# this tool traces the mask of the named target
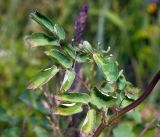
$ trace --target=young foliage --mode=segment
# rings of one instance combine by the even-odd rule
[[[40,87],[46,83],[54,76],[58,73],[59,69],[54,65],[50,68],[46,68],[48,69],[43,70],[34,76],[30,82],[29,87],[28,85],[28,89],[35,89]]]
[[[81,128],[81,132],[86,135],[87,135],[92,132],[95,128],[96,122],[96,111],[94,109],[90,109],[87,113],[86,118],[84,120]]]
[[[64,78],[60,89],[62,92],[67,91],[71,86],[75,78],[75,74],[76,76],[75,72],[72,71],[66,70]]]
[[[119,70],[117,61],[115,60],[113,56],[109,55],[109,47],[107,51],[97,49],[92,46],[88,41],[83,41],[78,46],[76,42],[68,43],[64,42],[63,46],[60,41],[65,39],[65,33],[63,28],[58,24],[53,24],[50,19],[37,12],[31,14],[32,19],[34,20],[47,30],[53,34],[49,35],[42,33],[36,33],[29,36],[27,40],[35,47],[49,45],[53,46],[51,50],[46,49],[44,53],[55,60],[54,63],[49,63],[53,66],[38,73],[31,81],[27,89],[34,89],[39,88],[43,85],[49,82],[49,80],[53,77],[59,72],[61,77],[59,81],[53,86],[58,88],[53,90],[55,90],[57,94],[54,94],[55,98],[55,102],[58,102],[56,108],[50,115],[58,115],[67,116],[79,113],[83,111],[84,105],[87,110],[87,114],[81,128],[81,133],[87,135],[93,132],[96,127],[99,120],[97,114],[101,115],[102,119],[102,127],[104,127],[103,121],[108,122],[112,124],[112,118],[115,119],[115,114],[108,113],[108,109],[115,110],[120,107],[125,106],[138,98],[139,89],[133,87],[131,83],[127,81],[124,75],[122,70]],[[102,81],[98,81],[95,85],[90,85],[89,87],[85,80],[80,78],[76,72],[76,63],[80,63],[84,65],[88,65],[97,66],[102,73],[103,77]],[[116,128],[113,132],[115,136],[119,136],[122,132],[119,130],[126,128],[129,135],[132,130],[125,125],[121,125]],[[71,88],[77,78],[84,88],[79,88],[75,91]],[[24,97],[21,97],[24,102],[28,103],[28,101],[24,100]],[[86,79],[91,77],[85,76]],[[94,74],[92,79],[95,79]],[[64,74],[63,78],[61,74]],[[84,90],[82,94],[82,89]],[[92,71],[89,75],[91,75]],[[87,93],[84,92],[87,91]],[[32,106],[35,107],[35,105]]]
[[[39,24],[46,29],[51,32],[54,32],[54,26],[51,20],[45,16],[40,13],[36,11],[36,12],[30,14],[30,17]]]
[[[85,93],[74,92],[70,93],[66,92],[64,93],[63,93],[59,95],[59,99],[62,101],[72,102],[86,104],[90,102],[91,100],[90,101],[90,96],[89,95]]]
[[[52,58],[57,60],[59,64],[60,64],[64,67],[67,68],[71,68],[73,64],[73,63],[72,59],[67,56],[63,53],[58,50],[54,49],[50,51],[47,51],[44,53],[48,56],[52,57]]]
[[[116,81],[118,78],[119,73],[118,72],[118,68],[116,62],[112,59],[114,58],[109,57],[105,57],[99,54],[100,53],[95,53],[94,52],[93,57],[97,65],[102,71],[104,75],[104,76],[108,82],[112,82],[111,83]]]
[[[64,40],[65,38],[65,34],[64,30],[60,25],[56,24],[54,26],[54,31],[55,35],[57,35],[60,40]]]
[[[79,103],[67,103],[69,104],[66,103],[64,104],[59,105],[56,109],[55,112],[56,116],[57,115],[67,116],[75,114],[82,112],[82,105]]]
[[[60,46],[59,42],[60,41],[55,38],[49,36],[43,33],[34,33],[30,36],[26,37],[26,39],[31,46],[32,44],[32,47],[45,46],[49,46],[47,45],[52,46]]]

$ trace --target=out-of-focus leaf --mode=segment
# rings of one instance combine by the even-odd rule
[[[34,12],[30,14],[31,18],[41,25],[42,26],[51,32],[55,31],[54,30],[54,26],[51,20],[45,16],[40,13],[36,11],[37,12]]]
[[[90,96],[89,95],[85,93],[72,92],[70,93],[67,92],[60,94],[59,97],[60,100],[65,101],[78,103],[82,103],[87,104],[90,100]]]
[[[13,125],[17,125],[21,120],[22,119],[18,116],[11,116],[10,124],[11,123]]]
[[[28,36],[24,39],[33,47],[42,46],[52,45],[53,46],[59,46],[60,44],[59,45],[59,40],[58,40],[54,38],[50,37],[43,33],[35,33],[30,36]]]
[[[96,123],[96,111],[94,109],[90,109],[87,113],[87,115],[82,125],[81,130],[82,134],[88,135],[90,133],[94,130]]]
[[[60,40],[64,40],[65,38],[65,34],[64,30],[60,25],[56,24],[54,26],[54,31],[55,35],[57,35]]]
[[[22,93],[19,97],[19,99],[23,102],[28,105],[33,105],[33,102],[37,100],[38,100],[42,93],[42,91],[40,90],[36,90],[39,92],[28,92],[28,90],[27,90],[23,92]]]
[[[33,103],[33,108],[45,114],[49,114],[49,111],[44,107],[40,101],[37,101]]]
[[[150,128],[152,129],[148,129],[143,135],[143,137],[152,137],[153,136],[154,137],[155,134],[155,137],[156,137],[157,134],[157,137],[159,137],[159,135],[160,135],[158,131],[157,132],[156,134],[155,132],[155,128]]]
[[[48,120],[49,119],[46,119],[42,117],[37,117],[37,114],[34,113],[30,115],[28,120],[30,123],[32,127],[38,126],[36,125],[42,126],[47,129],[48,128],[50,128],[50,124]]]
[[[11,128],[6,128],[1,134],[0,133],[1,137],[19,137],[20,135],[20,129],[16,128],[18,127],[15,127]]]
[[[72,59],[67,56],[59,51],[55,49],[54,50],[48,51],[45,52],[45,54],[52,57],[58,61],[63,67],[67,68],[71,68],[73,63]]]
[[[68,70],[67,69],[62,83],[61,89],[62,93],[63,91],[67,91],[71,86],[75,78],[75,72]]]
[[[50,137],[48,133],[44,128],[40,127],[39,128],[38,126],[34,128],[34,132],[35,132],[37,137]]]
[[[29,92],[26,91],[22,93],[19,97],[19,99],[25,103],[25,104],[30,105],[31,105],[31,100],[30,99]]]
[[[132,130],[132,125],[128,123],[122,123],[120,124],[115,128],[113,130],[114,137],[134,137],[134,134]]]
[[[158,30],[158,26],[154,24],[152,24],[148,26],[143,27],[145,28],[138,29],[132,37],[133,41],[134,40],[149,39],[153,37],[154,34],[159,33],[157,32]]]
[[[62,104],[56,108],[56,110],[55,114],[65,116],[72,115],[78,113],[80,113],[82,110],[81,104],[79,103],[67,103],[69,104],[65,103],[67,104]]]
[[[105,14],[106,18],[107,18],[113,23],[121,29],[124,29],[125,28],[125,24],[121,18],[115,13],[113,11],[105,10]]]
[[[111,82],[115,82],[118,78],[119,74],[118,71],[118,67],[116,63],[113,58],[109,57],[105,58],[101,55],[99,53],[95,53],[94,52],[93,57],[96,63],[100,70],[102,70],[103,73],[105,78],[107,79],[107,81]]]
[[[121,106],[122,108],[127,106],[133,102],[132,100],[127,99],[123,99],[121,103]]]
[[[26,91],[24,92],[23,92],[19,98],[20,100],[24,102],[24,103],[28,105],[34,109],[39,111],[45,114],[48,114],[49,112],[44,106],[42,103],[42,99],[41,101],[40,97],[42,93],[40,91],[38,92],[30,92]]]
[[[106,109],[106,108],[114,106],[116,103],[116,99],[111,96],[107,96],[99,91],[95,86],[92,90],[91,95],[91,102],[90,103],[97,106],[97,108],[101,109],[102,108]]]
[[[1,107],[0,108],[0,121],[3,122],[9,122],[10,120],[10,119],[6,111],[6,110]]]
[[[46,68],[48,69],[43,70],[33,77],[33,78],[30,83],[28,87],[28,89],[34,89],[38,88],[49,81],[52,77],[56,75],[59,70],[58,69],[54,64],[51,68]]]
[[[139,112],[136,108],[135,110],[131,111],[126,114],[129,119],[132,119],[138,124],[142,123],[142,118],[141,117],[140,110]]]

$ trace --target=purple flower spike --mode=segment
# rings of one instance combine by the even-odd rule
[[[83,42],[83,40],[82,36],[86,26],[88,13],[88,9],[89,7],[87,3],[83,4],[80,10],[79,16],[77,18],[74,25],[75,32],[74,35],[74,39],[77,44],[78,42],[78,44]]]
[[[160,4],[160,0],[151,0],[151,4],[152,3]]]

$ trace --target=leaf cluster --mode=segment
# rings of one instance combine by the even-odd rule
[[[53,78],[57,75],[64,74],[64,76],[59,83],[58,93],[55,98],[60,102],[57,106],[54,114],[57,115],[67,116],[82,112],[84,106],[87,106],[88,111],[85,119],[83,123],[81,128],[81,132],[88,134],[92,132],[96,127],[96,123],[98,123],[99,119],[103,117],[102,113],[105,113],[105,117],[107,117],[111,114],[107,113],[109,109],[113,110],[126,105],[137,98],[138,92],[139,90],[133,87],[131,83],[127,81],[123,73],[123,70],[119,70],[118,64],[114,57],[109,53],[110,48],[106,51],[95,49],[88,41],[84,41],[78,45],[73,41],[69,43],[64,42],[66,34],[63,28],[59,24],[55,24],[49,19],[40,13],[38,12],[31,13],[31,18],[39,24],[46,30],[47,34],[43,33],[35,33],[25,38],[30,45],[31,43],[32,47],[37,47],[41,46],[46,47],[50,46],[52,48],[48,50],[45,48],[44,54],[53,60],[53,63],[50,63],[51,67],[42,70],[33,77],[30,82],[28,89],[34,90],[38,88],[41,88]],[[78,76],[75,71],[75,63],[90,64],[98,67],[101,71],[104,80],[100,82],[96,85],[92,85],[87,89],[83,92],[79,91],[71,91],[71,87]],[[85,84],[87,85],[86,81],[84,81]]]

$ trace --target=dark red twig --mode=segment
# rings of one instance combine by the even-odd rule
[[[144,128],[138,137],[143,137],[144,133],[149,129],[151,128],[151,127],[157,120],[160,116],[160,111],[159,113],[155,115],[154,119]]]

